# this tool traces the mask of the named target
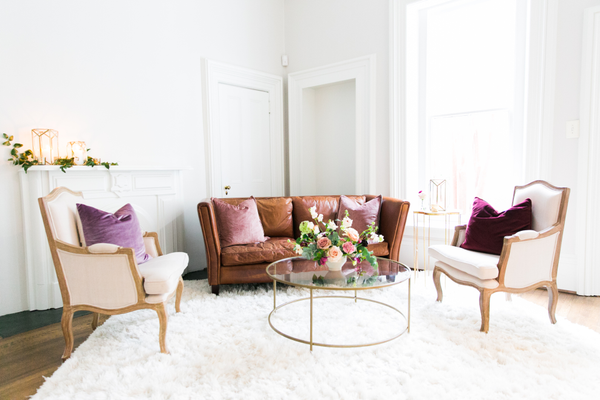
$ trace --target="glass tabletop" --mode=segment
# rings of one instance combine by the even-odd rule
[[[280,260],[269,265],[266,270],[267,274],[276,281],[290,285],[315,289],[340,290],[362,290],[385,287],[397,284],[410,279],[411,269],[399,262],[377,257],[378,266],[375,268],[365,260],[354,267],[351,262],[346,262],[340,271],[329,271],[326,265],[320,265],[316,262],[299,257],[293,257]]]

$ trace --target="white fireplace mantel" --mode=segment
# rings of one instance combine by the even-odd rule
[[[113,212],[129,202],[136,211],[142,230],[158,232],[160,244],[164,252],[183,251],[183,197],[180,171],[189,168],[149,167],[125,167],[115,166],[108,169],[102,166],[90,167],[85,166],[69,168],[66,172],[62,172],[58,166],[36,166],[30,168],[27,173],[21,171],[20,176],[24,230],[26,273],[29,310],[40,310],[62,307],[61,296],[44,229],[37,198],[47,195],[55,188],[63,186],[75,191],[82,191],[86,204],[108,211]]]

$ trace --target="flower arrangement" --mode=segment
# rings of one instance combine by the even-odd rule
[[[360,261],[367,260],[376,270],[377,266],[376,257],[367,248],[369,239],[374,242],[383,242],[383,236],[377,234],[378,227],[376,227],[374,222],[363,232],[359,234],[352,226],[347,209],[344,218],[340,221],[339,234],[338,227],[334,221],[329,220],[322,232],[319,223],[323,223],[323,214],[316,214],[316,207],[312,206],[309,210],[314,221],[303,221],[299,227],[301,234],[294,247],[295,252],[307,259],[316,261],[323,266],[327,261],[338,262],[345,256],[351,260],[354,266]]]

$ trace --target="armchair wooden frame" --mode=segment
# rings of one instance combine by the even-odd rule
[[[44,225],[61,293],[63,308],[61,324],[65,341],[65,348],[62,356],[63,362],[71,356],[74,344],[72,325],[73,314],[77,311],[84,310],[93,312],[92,329],[97,329],[100,314],[113,315],[126,313],[142,309],[150,309],[157,312],[160,326],[159,331],[159,341],[161,353],[169,353],[166,342],[168,316],[166,302],[176,294],[176,300],[175,304],[176,312],[180,312],[180,304],[184,286],[183,280],[180,276],[176,290],[168,295],[164,300],[157,303],[150,303],[146,301],[147,295],[143,287],[144,280],[139,271],[133,248],[123,248],[111,245],[111,248],[102,250],[93,250],[89,247],[76,246],[65,242],[57,238],[51,226],[52,216],[48,204],[64,193],[68,193],[74,196],[83,197],[82,192],[75,192],[63,187],[54,189],[49,195],[38,199]],[[65,274],[65,270],[59,252],[66,254],[74,254],[92,258],[100,256],[109,257],[116,259],[126,257],[135,287],[136,295],[136,302],[125,307],[115,308],[104,308],[88,304],[72,304],[71,297]],[[149,241],[144,240],[145,244],[152,243],[154,252],[159,256],[163,255],[156,232],[146,232],[143,238],[153,238]]]
[[[442,273],[456,283],[473,287],[480,291],[480,308],[482,321],[480,331],[487,333],[489,331],[490,299],[491,295],[496,292],[521,293],[543,287],[547,289],[549,297],[548,312],[551,323],[556,324],[555,314],[558,301],[557,273],[563,233],[569,197],[571,189],[564,187],[556,187],[542,180],[537,180],[526,185],[516,186],[513,195],[513,202],[517,191],[537,184],[541,184],[549,188],[562,192],[560,202],[557,223],[537,233],[540,235],[533,238],[520,238],[517,234],[505,237],[498,264],[499,273],[497,278],[498,286],[492,289],[482,287],[474,283],[458,279],[444,269],[443,265],[436,264],[433,274],[433,278],[437,293],[437,301],[442,303],[443,295],[440,277]],[[535,241],[549,237],[558,233],[551,273],[551,280],[540,281],[526,287],[510,287],[505,284],[505,278],[511,254],[512,246],[517,243]],[[465,238],[466,225],[456,226],[451,246],[460,246]]]

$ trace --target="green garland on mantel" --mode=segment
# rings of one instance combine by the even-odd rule
[[[36,165],[42,165],[34,157],[32,150],[27,150],[22,152],[18,150],[24,146],[20,143],[11,144],[15,136],[8,136],[5,132],[2,137],[6,140],[3,143],[4,146],[13,146],[10,153],[12,157],[7,160],[12,162],[14,165],[18,165],[22,167],[26,173],[29,168]],[[52,165],[59,165],[62,172],[66,173],[67,168],[75,167],[74,158],[63,157],[65,158],[57,158]],[[86,162],[82,165],[93,167],[99,165],[101,165],[108,169],[112,166],[118,166],[118,163],[100,162],[98,160],[88,156]],[[91,149],[87,149],[88,153]]]

